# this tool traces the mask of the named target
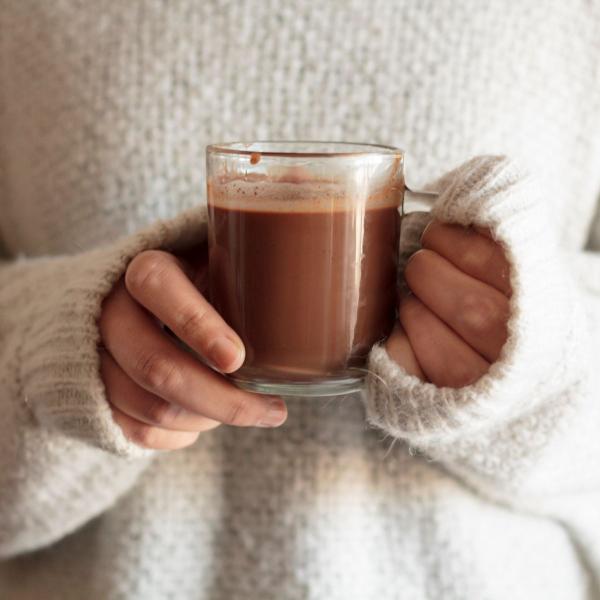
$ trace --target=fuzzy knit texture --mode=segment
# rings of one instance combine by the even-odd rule
[[[600,10],[595,2],[362,0],[134,1],[4,0],[0,14],[0,507],[0,597],[12,600],[280,600],[588,600],[600,596],[600,370],[600,239],[596,213],[600,181]],[[509,257],[513,290],[508,342],[488,374],[467,389],[439,389],[405,374],[378,345],[370,355],[371,377],[365,394],[330,400],[289,399],[289,422],[277,430],[221,428],[202,435],[192,448],[175,452],[146,452],[128,441],[112,421],[98,371],[97,322],[103,300],[132,257],[144,248],[185,249],[205,238],[203,147],[214,140],[267,139],[344,139],[397,145],[408,149],[407,177],[414,187],[428,185],[440,193],[432,215],[445,222],[488,226]],[[404,255],[416,249],[426,214],[406,219]],[[486,308],[465,297],[470,317],[483,323]]]

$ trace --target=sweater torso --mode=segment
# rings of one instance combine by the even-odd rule
[[[532,0],[510,7],[499,1],[483,6],[474,2],[458,7],[449,0],[437,4],[355,0],[351,2],[303,3],[302,9],[289,2],[128,2],[126,6],[105,1],[92,8],[67,0],[51,4],[10,2],[0,18],[3,39],[0,112],[4,194],[8,201],[0,226],[5,242],[13,253],[54,254],[87,248],[204,201],[204,147],[211,142],[238,139],[340,139],[398,145],[408,151],[407,178],[417,187],[475,154],[490,153],[524,157],[547,182],[549,210],[554,211],[563,242],[577,248],[584,242],[600,183],[597,166],[600,153],[598,95],[597,9],[585,3],[539,3]]]

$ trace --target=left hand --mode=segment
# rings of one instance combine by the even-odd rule
[[[281,425],[287,416],[286,405],[281,399],[240,390],[220,374],[237,370],[245,359],[243,342],[206,299],[208,254],[205,245],[176,256],[165,251],[149,250],[140,253],[130,262],[123,279],[118,281],[103,303],[99,323],[102,345],[99,350],[101,375],[113,417],[127,438],[145,448],[171,450],[186,447],[194,443],[200,434],[215,428],[223,423],[235,426],[275,427]],[[174,340],[175,336],[196,352],[194,356]],[[166,325],[173,334],[168,334],[161,325]]]
[[[399,322],[385,345],[390,356],[408,372],[439,387],[460,388],[476,382],[498,358],[506,339],[510,296],[509,265],[501,246],[492,240],[487,230],[444,224],[434,221],[426,228],[421,240],[422,249],[410,257],[405,269],[405,279],[412,293],[400,299]]]

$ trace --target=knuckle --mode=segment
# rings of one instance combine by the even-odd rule
[[[139,360],[136,369],[143,384],[158,392],[168,392],[173,390],[179,383],[180,375],[178,370],[172,359],[158,352],[154,352],[143,355]]]
[[[451,383],[451,387],[458,388],[466,387],[476,382],[484,374],[475,368],[471,368],[465,365],[457,365],[449,378]]]
[[[468,293],[463,296],[461,303],[461,308],[460,313],[463,324],[468,330],[479,336],[484,336],[493,332],[498,326],[501,321],[501,311],[495,299],[481,293]]]
[[[477,381],[481,375],[460,367],[450,372],[446,373],[442,376],[433,381],[435,385],[457,389],[469,386]]]
[[[209,310],[199,310],[196,308],[189,308],[188,310],[184,310],[180,319],[179,329],[183,337],[190,339],[198,339],[203,337],[207,329],[209,318]]]
[[[160,398],[156,397],[148,400],[143,410],[144,418],[152,424],[164,426],[171,424],[177,412],[173,410],[173,406],[169,403]]]
[[[447,387],[456,389],[466,387],[475,383],[485,374],[486,370],[481,368],[481,365],[475,364],[465,359],[451,360],[447,357],[442,363],[438,363],[437,366],[430,375],[432,383],[439,387]]]
[[[241,425],[245,423],[245,419],[248,409],[248,400],[243,397],[236,397],[233,401],[228,411],[225,421],[227,424],[234,425]]]
[[[168,266],[162,251],[150,250],[139,254],[132,260],[127,269],[125,276],[125,281],[127,289],[133,294],[148,291],[156,290],[161,288],[163,284],[165,272]]]
[[[484,242],[477,244],[473,243],[465,244],[461,254],[461,262],[465,271],[476,273],[484,273],[493,268],[498,258],[498,254],[497,245],[491,242]]]
[[[489,252],[482,252],[480,247],[473,244],[464,244],[460,254],[460,264],[462,269],[467,272],[480,272],[487,264],[489,260]]]
[[[157,448],[160,444],[161,431],[156,427],[141,423],[136,423],[134,426],[130,427],[127,433],[130,440],[139,446],[150,449]]]

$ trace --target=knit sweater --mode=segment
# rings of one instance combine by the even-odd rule
[[[385,0],[130,1],[4,0],[0,14],[0,404],[0,597],[12,600],[312,599],[325,600],[574,600],[600,597],[600,374],[593,362],[600,354],[600,228],[593,218],[600,188],[600,11],[596,3],[523,0],[519,3]],[[135,254],[149,247],[180,251],[205,238],[203,147],[212,140],[263,139],[340,139],[395,144],[408,150],[407,178],[416,188],[428,184],[440,192],[433,215],[444,222],[485,225],[504,247],[511,266],[512,297],[508,341],[487,375],[468,388],[441,389],[410,376],[378,346],[371,351],[366,393],[334,399],[289,399],[288,423],[275,430],[222,427],[202,435],[190,449],[149,453],[129,442],[112,420],[98,368],[98,320],[102,302]],[[419,219],[407,241],[403,256],[418,247]]]

